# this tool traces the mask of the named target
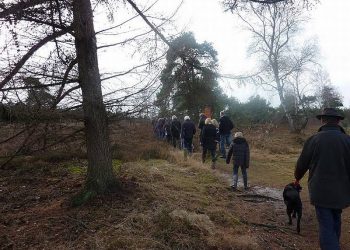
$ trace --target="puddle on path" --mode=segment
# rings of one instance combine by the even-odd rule
[[[238,190],[242,190],[242,193],[237,195],[241,197],[242,197],[244,201],[256,203],[268,202],[273,204],[276,210],[285,209],[284,206],[283,198],[282,194],[284,190],[270,187],[255,186],[251,186],[249,190],[247,191],[243,191],[243,182],[242,178],[239,178],[238,185]],[[232,176],[228,174],[223,172],[221,172],[217,173],[217,175],[228,183],[228,185],[231,185],[232,181]]]

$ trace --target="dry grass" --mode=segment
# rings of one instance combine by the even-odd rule
[[[294,171],[295,165],[303,144],[309,135],[310,136],[314,131],[318,131],[316,127],[312,127],[300,135],[290,133],[286,127],[280,127],[266,128],[263,126],[253,129],[247,130],[242,130],[250,145],[251,151],[251,160],[250,167],[248,171],[249,181],[254,185],[259,185],[279,188],[283,188],[288,183],[294,181]],[[218,165],[220,170],[230,175],[232,174],[232,165],[227,166],[223,160],[219,159]],[[301,183],[306,186],[306,178],[304,178]]]
[[[153,247],[162,246],[161,248],[182,249],[234,248],[237,240],[235,236],[239,230],[240,235],[248,229],[240,223],[239,218],[234,216],[234,212],[235,206],[232,202],[235,196],[227,190],[226,185],[220,182],[212,173],[208,168],[203,168],[203,166],[195,160],[191,159],[184,161],[181,153],[176,151],[171,151],[172,158],[177,164],[169,163],[162,161],[151,161],[128,164],[122,168],[122,174],[127,175],[136,180],[146,197],[139,197],[139,201],[154,199],[154,203],[149,208],[142,211],[142,217],[151,219],[152,226],[147,228],[147,232],[151,238],[147,242],[156,242]],[[248,249],[255,249],[249,247],[257,244],[252,240],[240,244]],[[121,248],[125,247],[130,243],[126,242]],[[142,235],[141,239],[145,239],[146,235]],[[151,222],[147,219],[147,224]],[[119,239],[118,244],[122,244]]]
[[[130,123],[120,127],[111,126],[114,161],[114,168],[121,185],[121,191],[104,196],[100,196],[81,208],[70,208],[68,200],[82,188],[86,172],[86,160],[76,154],[68,155],[52,152],[39,156],[28,156],[16,159],[7,170],[0,170],[0,215],[0,245],[20,249],[32,248],[85,249],[313,249],[317,244],[317,232],[312,210],[306,203],[303,224],[308,236],[298,236],[284,227],[284,214],[276,214],[273,204],[255,204],[243,202],[238,193],[233,193],[228,190],[227,176],[231,175],[232,166],[227,166],[220,158],[218,169],[214,171],[210,169],[210,161],[203,165],[199,161],[201,153],[197,152],[185,162],[182,152],[173,149],[164,143],[154,140],[149,125]],[[249,171],[249,180],[251,184],[281,188],[287,183],[293,180],[294,165],[300,151],[302,143],[310,133],[300,136],[290,134],[283,128],[273,128],[266,131],[264,127],[254,130],[243,130],[251,146],[251,167]],[[275,223],[278,227],[274,229],[261,228],[251,225],[246,221],[267,224]],[[350,228],[350,221],[344,220],[344,228]],[[307,202],[307,188],[303,193],[303,200]]]
[[[234,216],[235,206],[232,202],[235,198],[209,169],[205,168],[193,158],[184,162],[182,153],[178,151],[168,151],[167,159],[171,159],[172,163],[164,160],[142,160],[121,164],[121,161],[114,161],[115,169],[121,183],[122,190],[117,193],[98,197],[83,207],[77,208],[69,208],[67,200],[81,188],[86,170],[86,161],[78,160],[60,163],[46,162],[42,160],[22,165],[16,169],[3,171],[0,181],[0,185],[7,183],[5,192],[12,195],[0,201],[5,203],[0,221],[8,225],[0,227],[5,238],[0,239],[2,245],[8,245],[17,248],[35,248],[118,249],[183,249],[232,248],[239,243],[249,249],[255,249],[249,247],[257,244],[253,238],[248,242],[240,242],[239,237],[247,232],[248,228],[240,223],[239,217]],[[8,183],[9,178],[14,178],[16,182]],[[24,217],[25,223],[16,223]],[[19,237],[18,230],[22,232],[23,237]],[[26,189],[20,188],[25,185]]]

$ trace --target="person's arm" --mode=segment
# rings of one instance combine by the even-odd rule
[[[200,135],[201,139],[200,137],[202,143],[206,133],[206,129],[205,125],[202,129],[202,133]]]
[[[218,129],[216,129],[216,132],[215,141],[218,142],[220,141],[220,134]]]
[[[223,133],[222,132],[223,126],[223,120],[224,119],[220,118],[219,123],[219,134]]]
[[[249,168],[250,162],[250,152],[249,145],[250,144],[246,143],[246,151],[245,166],[247,168]]]
[[[182,126],[180,121],[178,121],[175,125],[175,127],[177,131],[179,134],[180,136],[181,134],[181,128]]]
[[[231,156],[232,158],[233,150],[233,145],[235,144],[231,143],[228,153],[226,159],[226,164],[229,164],[230,162]]]
[[[234,127],[234,125],[232,121],[230,120],[232,119],[229,119],[230,125],[230,129],[231,131]]]
[[[298,181],[303,178],[303,177],[308,170],[312,157],[314,149],[314,144],[312,138],[314,137],[310,137],[305,143],[301,153],[297,161],[294,174],[296,180]]]
[[[347,136],[347,141],[345,157],[346,164],[348,177],[350,181],[350,136]]]
[[[200,119],[198,124],[198,128],[201,129],[203,129],[204,123],[202,119]]]

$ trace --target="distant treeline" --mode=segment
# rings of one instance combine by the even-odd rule
[[[226,114],[236,123],[245,126],[250,126],[256,124],[263,124],[267,123],[280,124],[287,122],[286,119],[284,110],[280,107],[272,107],[270,103],[265,99],[257,95],[258,96],[253,96],[246,102],[240,102],[235,98],[230,98],[226,99]],[[73,119],[76,120],[83,120],[83,113],[81,108],[67,111],[58,109],[52,110],[44,106],[38,107],[38,106],[22,103],[10,103],[8,104],[0,104],[0,121],[5,122],[27,122],[35,120],[40,121],[50,120],[51,121],[64,121]],[[342,122],[343,126],[350,126],[350,108],[343,108],[339,110],[345,117],[344,121]],[[313,118],[320,113],[321,107],[309,107],[307,111],[308,118]],[[127,114],[107,112],[109,117],[127,117]],[[213,118],[218,118],[220,109],[216,108],[213,113]],[[147,118],[151,119],[155,117],[145,117],[144,115],[140,115],[140,117],[133,116],[133,118]],[[173,115],[169,113],[164,115],[166,117]],[[298,112],[293,114],[297,119]],[[181,117],[185,114],[175,114]],[[191,119],[196,120],[196,115]]]

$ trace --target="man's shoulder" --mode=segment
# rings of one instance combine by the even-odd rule
[[[220,119],[220,121],[228,121],[229,120],[228,116],[224,115],[226,116],[222,116]]]
[[[322,130],[320,131],[319,131],[315,134],[309,137],[306,141],[304,145],[314,143],[320,143],[327,142],[327,144],[329,140],[334,140],[338,141],[339,140],[345,142],[343,141],[347,141],[350,146],[350,136],[344,133],[339,130]]]
[[[312,135],[306,139],[303,145],[304,148],[310,146],[308,145],[314,144],[314,143],[317,139],[317,138],[319,135],[319,133],[315,133],[317,134]]]
[[[195,127],[195,123],[192,121],[187,121],[186,124],[188,126],[194,127],[193,126]]]

